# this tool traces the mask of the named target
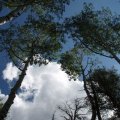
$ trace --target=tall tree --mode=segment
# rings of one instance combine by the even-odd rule
[[[119,49],[120,43],[120,39],[119,28],[120,16],[114,15],[112,15],[111,11],[108,9],[103,8],[103,9],[98,11],[94,11],[92,4],[85,4],[84,8],[80,13],[80,14],[71,18],[66,19],[65,23],[66,29],[67,31],[71,33],[72,38],[78,43],[76,44],[83,44],[86,48],[95,53],[98,54],[102,55],[106,57],[113,58],[120,64],[120,58],[117,56],[120,52],[120,47]]]
[[[67,52],[62,55],[60,62],[63,65],[61,66],[63,70],[65,70],[68,75],[70,75],[70,79],[74,79],[74,80],[82,78],[83,84],[84,82],[83,86],[86,93],[87,97],[89,101],[92,112],[91,120],[95,120],[97,115],[98,115],[96,111],[97,111],[95,102],[94,98],[91,94],[91,90],[90,92],[88,85],[87,87],[87,80],[89,73],[91,70],[93,66],[93,62],[91,62],[91,60],[87,58],[87,56],[85,58],[85,53],[87,53],[87,52],[84,47],[82,44],[81,46],[77,46],[70,51]],[[84,62],[86,61],[86,60],[87,59],[87,63],[86,66]]]
[[[4,49],[5,49],[15,65],[20,69],[21,73],[16,83],[12,89],[11,90],[8,98],[6,102],[3,106],[0,112],[0,120],[2,120],[6,117],[9,110],[14,101],[15,96],[22,83],[23,80],[26,74],[27,69],[30,63],[31,64],[39,64],[39,65],[43,64],[47,64],[49,61],[54,60],[55,60],[57,56],[56,56],[62,47],[62,43],[63,37],[61,29],[61,25],[55,22],[50,19],[47,18],[45,19],[42,18],[37,20],[33,19],[28,19],[28,20],[25,25],[20,26],[16,27],[17,26],[11,26],[11,28],[6,30],[3,32],[1,37],[3,37],[3,43]],[[5,35],[4,33],[5,31]]]
[[[101,99],[102,99],[102,100],[104,104],[101,104],[100,108],[101,106],[101,109],[105,110],[104,109],[114,110],[115,114],[115,116],[120,117],[120,107],[119,109],[120,103],[120,93],[119,95],[120,89],[119,84],[120,80],[120,76],[116,73],[116,70],[112,69],[111,70],[107,70],[103,68],[104,69],[96,69],[91,75],[88,79],[88,81],[92,81],[94,88],[94,89],[99,96],[96,97]]]
[[[84,89],[87,95],[88,101],[90,104],[91,109],[92,113],[91,120],[96,120],[97,113],[96,112],[96,105],[94,99],[95,98],[91,95],[91,91],[90,91],[88,86],[87,83],[87,76],[85,72],[87,72],[85,70],[87,69],[84,69],[82,65],[80,65],[81,67],[82,74],[84,85],[83,84],[84,88]],[[96,101],[96,103],[97,103],[97,102]]]
[[[55,60],[57,56],[56,55],[62,47],[63,37],[61,26],[60,24],[54,21],[55,16],[60,17],[65,9],[65,4],[69,4],[69,0],[56,0],[58,1],[50,0],[39,0],[23,1],[17,0],[15,1],[7,1],[3,3],[5,7],[6,6],[9,7],[11,11],[7,15],[0,18],[0,23],[3,24],[6,22],[11,20],[16,17],[20,15],[20,12],[24,10],[22,9],[28,9],[29,11],[29,7],[32,11],[32,14],[27,17],[27,21],[22,25],[15,26],[13,25],[9,28],[5,29],[1,29],[1,40],[0,44],[3,49],[0,50],[6,50],[8,54],[13,63],[18,67],[21,72],[17,81],[13,88],[11,90],[8,98],[6,102],[3,106],[0,112],[0,120],[2,120],[6,117],[9,110],[14,101],[15,96],[22,83],[23,80],[26,74],[27,69],[30,63],[31,64],[39,64],[39,65],[48,63],[48,61]]]
[[[98,94],[96,91],[94,87],[93,81],[89,81],[89,83],[87,79],[86,82],[87,80],[87,86],[90,92],[90,94],[94,103],[97,117],[98,117],[98,120],[102,120],[101,114],[100,103],[100,99],[99,101],[98,97],[99,99]]]
[[[81,54],[83,54],[83,51],[79,49],[79,46],[78,49],[73,50],[73,48],[71,51],[67,52],[62,56],[60,61],[62,65],[62,69],[65,70],[68,75],[70,75],[70,79],[82,79],[83,83],[84,83],[83,86],[87,96],[88,100],[88,101],[90,104],[91,109],[92,113],[91,120],[96,120],[97,117],[99,119],[97,120],[102,120],[104,115],[104,111],[106,115],[109,110],[113,110],[115,112],[115,116],[119,117],[119,103],[120,105],[119,100],[120,97],[119,92],[120,88],[119,87],[119,74],[118,76],[114,70],[112,70],[108,71],[104,69],[98,69],[94,70],[94,66],[92,65],[96,64],[90,61],[89,60],[85,66],[85,61],[86,61]],[[76,53],[76,50],[80,51]]]

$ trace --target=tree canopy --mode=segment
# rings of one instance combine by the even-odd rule
[[[0,28],[0,52],[5,51],[11,60],[14,64],[21,71],[15,84],[11,90],[7,100],[1,109],[0,114],[0,120],[5,119],[10,108],[13,103],[18,90],[19,90],[27,71],[29,65],[38,64],[40,67],[43,63],[45,65],[51,61],[55,61],[61,64],[61,69],[65,71],[69,76],[70,80],[83,80],[83,87],[86,93],[89,104],[91,111],[91,120],[95,120],[97,118],[100,120],[102,120],[102,112],[112,110],[114,111],[114,117],[120,117],[120,93],[119,95],[120,90],[119,85],[120,77],[115,70],[109,70],[102,68],[96,69],[95,65],[96,61],[92,59],[95,58],[92,53],[98,54],[106,57],[114,59],[120,64],[120,59],[118,56],[120,52],[120,31],[119,27],[120,21],[120,15],[113,15],[110,9],[94,10],[93,5],[85,3],[82,11],[78,15],[67,18],[65,20],[59,21],[55,18],[60,18],[65,10],[65,6],[70,3],[70,0],[20,0],[6,0],[5,2],[1,1],[1,11],[5,9],[9,9],[7,14],[0,17],[0,24],[2,25],[15,19],[19,16],[24,12],[27,14],[25,19],[22,24],[11,22],[7,28]],[[59,107],[61,111],[66,113],[71,118],[71,114],[67,113],[70,110],[74,110],[71,112],[78,116],[75,118],[72,114],[72,119],[82,119],[78,115],[78,111],[80,110],[81,106],[79,103],[78,99],[77,99],[74,106],[80,108],[73,108],[67,104],[67,108]],[[73,42],[71,50],[64,51],[64,46],[67,40],[66,39],[69,35]],[[64,119],[68,120],[70,119],[63,115]],[[55,119],[54,116],[53,114],[53,119]]]
[[[72,38],[79,44],[83,44],[86,48],[93,52],[110,58],[114,58],[119,64],[120,62],[120,60],[118,56],[117,56],[119,53],[120,52],[119,47],[120,43],[119,26],[120,19],[119,15],[112,15],[112,12],[108,9],[103,8],[102,10],[95,11],[93,8],[92,4],[85,4],[84,8],[80,13],[79,15],[69,18],[67,18],[65,22],[66,24],[65,26],[67,31],[71,33]]]
[[[1,3],[0,9],[3,10],[7,8],[9,8],[9,12],[7,14],[0,17],[0,24],[2,25],[10,21],[15,19],[15,18],[20,16],[21,14],[25,12],[29,12],[31,8],[32,10],[33,11],[34,11],[36,15],[38,14],[40,16],[44,14],[45,15],[55,16],[56,15],[60,17],[65,10],[65,5],[70,3],[70,0],[56,0],[58,1],[54,0],[10,0],[2,1],[2,0],[0,1]]]

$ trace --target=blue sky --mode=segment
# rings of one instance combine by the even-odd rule
[[[113,12],[114,13],[115,12],[119,14],[120,12],[120,7],[119,9],[120,1],[120,0],[76,0],[70,3],[72,4],[70,6],[66,8],[65,16],[69,16],[73,15],[78,14],[81,9],[83,8],[83,4],[84,2],[88,3],[92,3],[94,5],[95,9],[101,9],[101,7],[109,7]]]
[[[59,66],[55,63],[52,63],[46,67],[38,68],[38,66],[31,66],[28,71],[29,76],[28,76],[24,79],[27,80],[23,83],[22,87],[24,88],[22,93],[17,96],[16,103],[17,105],[14,106],[12,111],[11,113],[14,120],[19,120],[20,118],[16,116],[18,113],[23,116],[25,116],[23,120],[33,120],[32,114],[30,113],[34,112],[31,110],[30,112],[28,109],[29,107],[27,106],[31,105],[33,110],[36,108],[36,109],[39,109],[40,105],[38,101],[38,97],[43,97],[39,99],[43,102],[44,105],[47,97],[48,98],[52,101],[50,101],[45,105],[49,105],[49,103],[52,107],[52,102],[53,100],[57,100],[57,98],[51,97],[50,96],[51,94],[49,90],[47,91],[46,89],[44,92],[44,89],[55,87],[55,91],[52,91],[56,97],[61,97],[57,94],[60,94],[62,97],[62,99],[58,100],[60,102],[56,103],[56,104],[60,103],[64,97],[65,96],[69,97],[68,98],[72,97],[69,95],[70,91],[74,94],[75,91],[74,90],[80,89],[79,87],[79,83],[73,83],[65,82],[65,83],[60,81],[59,78],[64,79],[66,80],[67,78],[65,74],[66,73],[61,73]],[[99,9],[104,6],[105,7],[109,7],[112,11],[114,13],[120,14],[120,1],[118,0],[76,0],[71,2],[70,6],[67,6],[64,15],[65,17],[69,17],[69,16],[78,14],[79,12],[83,7],[83,3],[85,2],[89,3],[90,2],[94,4],[95,9]],[[0,53],[0,88],[2,92],[2,95],[4,95],[8,94],[9,90],[9,87],[7,82],[3,78],[3,76],[10,82],[10,77],[13,77],[13,73],[12,74],[12,75],[8,72],[11,72],[9,71],[14,72],[15,76],[19,73],[15,73],[16,69],[12,66],[7,55],[3,53]],[[102,60],[103,65],[107,66],[105,67],[110,67],[114,65],[116,69],[120,69],[119,65],[115,60],[107,59],[107,58],[96,55],[101,62]],[[34,105],[31,103],[27,101],[26,100],[27,97],[30,97],[31,93],[35,97],[34,102],[33,100]],[[25,14],[22,15],[16,19],[20,24],[21,22],[25,18]],[[42,73],[39,77],[41,81],[36,83],[32,81],[34,81],[34,79],[38,81],[39,80],[35,77],[39,75],[39,70]],[[39,111],[38,113],[38,111],[34,114],[33,113],[34,118],[36,115],[37,117],[33,119],[38,120]],[[49,106],[47,111],[45,108],[43,115],[45,116],[45,115],[50,112],[48,111],[50,109]],[[56,85],[55,85],[51,82],[52,80],[49,81],[49,77],[52,76],[52,78],[54,81]],[[35,96],[32,90],[33,90],[33,87],[37,92]],[[29,111],[26,114],[24,113],[23,112],[24,109]],[[56,86],[59,84],[64,88],[58,87],[58,90]],[[0,17],[1,16],[6,12],[2,11],[4,12],[0,13]],[[67,47],[69,48],[72,46],[69,43]],[[54,74],[55,70],[58,75],[58,77]],[[6,27],[9,23],[0,27]],[[46,83],[49,83],[51,86],[46,85]],[[71,96],[74,97],[75,97],[77,93],[74,95]],[[46,118],[44,118],[40,120],[46,120]],[[47,73],[50,71],[51,75]],[[40,86],[38,86],[38,84],[43,84]],[[37,108],[33,105],[39,106]],[[57,82],[55,82],[55,79],[57,79]],[[5,71],[3,75],[3,71],[3,70]],[[26,81],[29,80],[30,80],[30,82]],[[70,84],[70,86],[66,85],[69,84]],[[46,80],[46,82],[44,81],[42,80]],[[33,86],[36,85],[37,87]],[[43,106],[42,106],[43,108],[45,107]],[[19,109],[19,110],[17,109],[18,107]],[[13,114],[14,112],[15,114],[15,115]],[[66,86],[63,85],[65,84]],[[6,66],[7,64],[7,68]],[[71,89],[70,87],[71,85]]]

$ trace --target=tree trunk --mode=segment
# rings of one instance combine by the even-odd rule
[[[92,113],[92,115],[91,120],[96,120],[96,107],[93,100],[92,96],[91,96],[86,84],[86,79],[83,68],[82,71],[83,79],[84,85],[84,89],[87,95],[89,101],[91,105]]]
[[[96,92],[93,85],[92,80],[91,82],[91,88],[93,93],[93,97],[95,102],[96,110],[98,118],[98,120],[102,120],[100,110],[100,106],[99,106],[97,97]]]
[[[23,12],[26,7],[24,6],[20,6],[18,7],[14,10],[7,14],[6,16],[0,17],[0,25],[2,25],[12,20],[20,15],[20,10],[22,13],[22,10]]]
[[[111,54],[116,61],[120,64],[120,60],[111,50],[110,52]]]
[[[26,74],[27,69],[29,65],[29,63],[31,59],[32,56],[30,56],[26,62],[24,67],[21,73],[21,75],[19,75],[19,78],[14,87],[12,88],[7,100],[3,106],[0,112],[0,120],[4,120],[7,116],[7,114],[10,108],[14,102],[14,100],[16,96],[16,94],[21,85],[22,82]]]
[[[91,96],[89,91],[88,90],[86,85],[86,81],[84,81],[84,89],[86,93],[90,103],[91,104],[92,114],[91,120],[96,120],[96,109],[92,96]]]
[[[28,5],[30,5],[31,2],[31,4],[36,0],[26,0],[28,1],[24,4],[19,6],[14,10],[9,13],[5,16],[0,17],[0,25],[2,25],[10,21],[11,21],[17,17],[21,15],[21,13],[25,10]],[[30,4],[27,4],[28,3]]]

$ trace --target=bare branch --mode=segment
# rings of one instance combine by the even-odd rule
[[[82,104],[81,104],[80,100],[82,99],[77,98],[75,99],[74,100],[72,104],[71,104],[67,102],[63,105],[65,106],[59,106],[58,109],[63,113],[62,117],[66,120],[78,120],[78,118],[82,118],[84,116],[82,115],[86,115],[84,114],[80,114],[82,108],[86,107]]]

